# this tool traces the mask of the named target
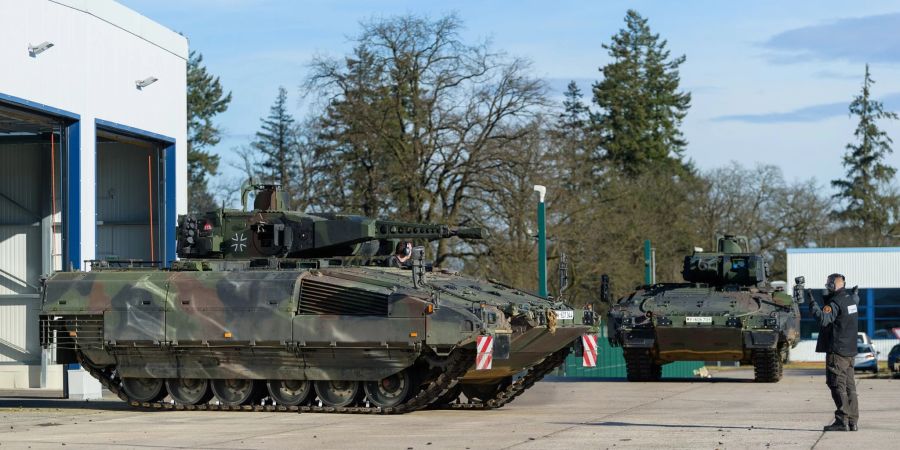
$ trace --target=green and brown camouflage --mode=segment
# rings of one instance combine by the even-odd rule
[[[749,252],[746,237],[727,235],[717,237],[717,252],[696,251],[684,259],[683,276],[686,283],[663,283],[641,287],[611,305],[608,315],[608,334],[611,344],[623,346],[629,381],[652,381],[660,378],[662,365],[676,361],[735,361],[755,366],[755,381],[770,382],[779,380],[790,349],[799,343],[799,308],[793,298],[770,284],[767,279],[767,266],[762,256]]]
[[[222,403],[236,402],[221,392],[231,386],[250,386],[240,402],[260,401],[259,386],[268,386],[270,401],[295,406],[318,400],[326,406],[343,407],[363,402],[400,412],[404,404],[422,407],[434,400],[452,401],[452,388],[465,391],[470,399],[489,400],[484,393],[513,388],[512,377],[569,348],[588,328],[579,324],[568,306],[494,282],[479,281],[447,270],[430,270],[417,247],[411,266],[386,265],[397,241],[426,241],[452,237],[481,238],[479,229],[454,230],[445,225],[385,221],[346,215],[314,215],[282,210],[277,188],[262,185],[253,211],[221,210],[196,217],[180,217],[177,235],[180,260],[165,268],[97,261],[89,272],[60,272],[46,279],[43,293],[42,343],[56,349],[58,362],[81,362],[134,403],[145,404],[169,395],[178,403],[201,404],[210,398],[202,383],[210,384]],[[474,370],[475,341],[486,334],[494,338],[494,361],[491,370]]]

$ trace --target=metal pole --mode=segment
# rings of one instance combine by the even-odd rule
[[[869,287],[866,291],[866,321],[867,325],[866,329],[867,333],[870,338],[874,336],[875,328],[875,318],[876,320],[875,311],[875,302],[874,289]]]
[[[538,268],[539,296],[546,298],[548,294],[547,290],[546,249],[546,234],[545,211],[545,203],[546,187],[541,185],[535,185],[534,189],[539,195],[539,200],[537,212],[538,230]]]
[[[644,256],[645,262],[644,281],[646,285],[651,285],[653,281],[652,278],[652,252],[651,241],[648,239],[644,241]]]

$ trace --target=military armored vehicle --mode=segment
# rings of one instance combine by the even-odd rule
[[[576,338],[587,328],[574,325],[570,308],[495,282],[478,281],[449,271],[434,270],[424,259],[424,248],[396,244],[450,238],[482,238],[480,229],[453,229],[446,225],[377,220],[360,216],[327,214],[313,215],[285,210],[277,185],[260,185],[251,212],[246,209],[248,189],[242,195],[244,210],[223,209],[197,216],[181,216],[176,234],[179,259],[166,268],[134,262],[96,261],[90,272],[61,272],[45,280],[41,320],[42,344],[56,349],[58,363],[79,362],[108,388],[132,405],[151,408],[400,413],[443,404],[474,408],[500,407],[561,363]],[[476,344],[483,335],[493,338],[493,364],[489,370],[475,370]],[[462,391],[469,401],[465,404],[453,402]]]
[[[783,363],[789,350],[799,342],[799,301],[771,286],[767,279],[767,266],[762,256],[750,253],[746,237],[726,235],[717,237],[717,252],[696,251],[684,259],[683,273],[684,283],[663,283],[641,287],[611,305],[608,315],[608,335],[611,345],[623,346],[628,381],[655,381],[660,379],[663,365],[675,361],[734,361],[753,365],[755,382],[777,382],[782,376]]]

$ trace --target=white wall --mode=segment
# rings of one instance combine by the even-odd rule
[[[187,208],[186,85],[186,63],[189,45],[185,38],[110,0],[29,0],[0,2],[0,93],[61,109],[81,116],[81,258],[92,259],[95,251],[95,119],[106,120],[176,139],[177,213],[185,213]],[[29,56],[28,45],[51,41],[55,46],[34,57]],[[135,81],[153,76],[160,80],[142,90],[135,88]]]
[[[185,38],[111,0],[0,0],[0,94],[80,115],[80,260],[95,258],[96,240],[96,167],[95,120],[104,120],[174,139],[176,143],[176,213],[183,214],[187,209],[186,76],[188,42]],[[27,349],[30,356],[37,345],[37,334],[29,330],[37,325],[35,317],[17,303],[0,313],[1,343],[13,349]],[[35,387],[35,365],[0,364],[0,387]],[[29,55],[28,48],[46,41],[53,43],[53,47],[33,57]],[[141,90],[136,88],[135,82],[151,76],[158,78],[157,82]],[[14,357],[17,362],[32,362],[23,357]]]
[[[788,292],[792,290],[795,276],[805,276],[807,288],[823,289],[827,276],[833,273],[840,273],[846,276],[847,285],[851,287],[857,285],[861,288],[900,288],[900,247],[881,248],[843,248],[787,249]]]

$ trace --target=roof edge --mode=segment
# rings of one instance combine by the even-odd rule
[[[900,247],[840,247],[836,248],[786,248],[786,254],[813,254],[836,253],[896,253],[900,254]]]
[[[91,15],[112,25],[134,35],[187,61],[189,54],[188,41],[186,37],[150,19],[131,9],[112,0],[48,0],[52,2]]]

